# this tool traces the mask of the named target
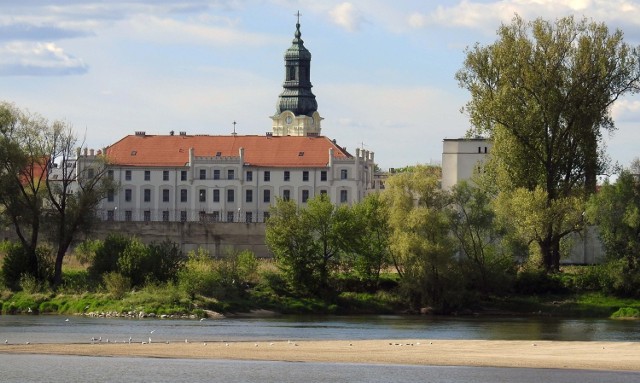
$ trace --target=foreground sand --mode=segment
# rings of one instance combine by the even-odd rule
[[[327,341],[223,342],[157,343],[146,344],[138,343],[55,344],[0,344],[0,353],[58,354],[64,355],[111,356],[173,358],[191,358],[280,361],[344,363],[396,364],[419,365],[555,368],[640,371],[640,343],[630,342],[489,341],[477,340],[384,340],[340,341]]]

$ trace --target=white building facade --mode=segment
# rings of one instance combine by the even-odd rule
[[[457,139],[443,139],[442,166],[442,190],[449,190],[461,180],[468,180],[472,178],[473,174],[482,168],[482,165],[491,151],[492,145],[491,141],[485,138],[461,138]]]
[[[109,163],[108,175],[116,180],[120,188],[110,193],[100,206],[99,213],[104,220],[125,221],[200,221],[223,222],[263,222],[278,198],[294,200],[303,207],[310,198],[325,193],[334,204],[351,204],[361,201],[373,185],[374,153],[357,149],[353,156],[334,141],[321,135],[321,120],[310,82],[310,54],[303,45],[298,22],[292,46],[285,52],[285,79],[272,122],[272,131],[262,136],[233,135],[225,136],[176,134],[160,135],[148,135],[141,131],[126,137],[103,150]],[[86,153],[79,158],[79,162],[90,163],[93,153]]]

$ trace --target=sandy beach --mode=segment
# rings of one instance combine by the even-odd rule
[[[157,358],[194,358],[307,362],[391,364],[456,366],[477,366],[617,370],[640,371],[640,343],[630,342],[493,341],[474,340],[414,340],[306,341],[240,342],[223,342],[138,343],[52,344],[0,344],[0,353],[21,353],[98,356],[150,357]]]

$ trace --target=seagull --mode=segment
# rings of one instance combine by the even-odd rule
[[[65,322],[69,322],[69,318],[67,318],[66,317]]]
[[[148,343],[151,344],[152,342],[151,341],[151,337],[149,337],[149,339]]]
[[[8,339],[5,339],[4,343],[7,344],[8,344]]]
[[[156,329],[152,330],[151,329],[150,334],[153,334],[155,330]]]
[[[189,343],[187,338],[186,340],[185,338],[185,343]]]
[[[201,318],[200,321],[201,322],[205,320],[205,318]]]
[[[129,338],[129,345],[131,343],[132,339],[131,335]]]

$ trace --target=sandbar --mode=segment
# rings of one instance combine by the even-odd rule
[[[640,371],[640,342],[562,341],[509,341],[487,340],[443,340],[406,339],[402,340],[326,340],[276,341],[211,341],[134,343],[120,342],[25,344],[0,344],[0,353],[16,353],[120,357],[134,357],[243,360],[375,364],[452,366],[545,368]]]

